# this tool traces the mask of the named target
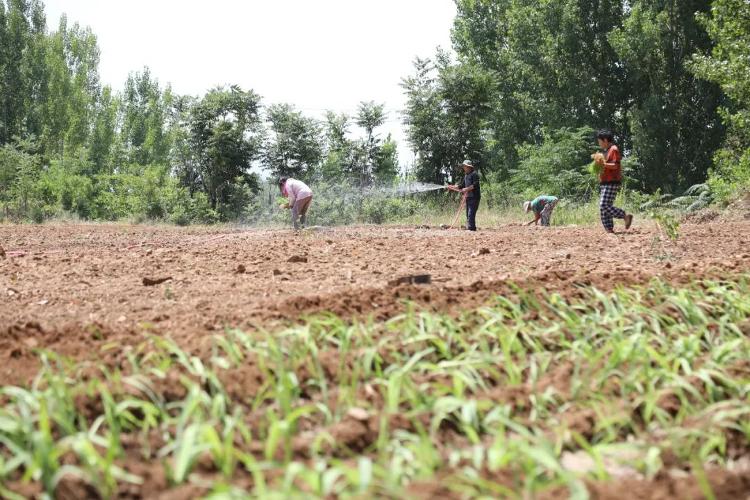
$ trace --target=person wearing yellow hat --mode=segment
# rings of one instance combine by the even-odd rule
[[[463,186],[451,185],[447,186],[447,189],[464,194],[466,201],[466,207],[467,229],[471,231],[476,231],[476,215],[481,198],[481,194],[479,176],[474,167],[473,163],[469,160],[465,160],[461,165],[464,172]]]

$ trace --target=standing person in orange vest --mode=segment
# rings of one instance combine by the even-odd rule
[[[613,204],[621,187],[622,180],[621,161],[621,154],[618,147],[613,143],[614,139],[613,132],[606,130],[602,130],[597,133],[598,145],[605,151],[604,155],[596,160],[603,168],[600,174],[600,219],[607,233],[614,233],[614,223],[613,218],[623,219],[625,223],[625,230],[629,229],[632,223],[633,215],[627,213]]]

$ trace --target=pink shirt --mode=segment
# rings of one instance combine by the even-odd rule
[[[290,205],[292,205],[298,200],[305,199],[313,195],[311,190],[303,181],[290,178],[285,182],[282,194],[289,198]]]

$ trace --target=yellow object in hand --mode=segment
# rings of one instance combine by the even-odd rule
[[[595,175],[600,175],[604,168],[605,159],[604,155],[600,152],[596,152],[591,155],[593,161],[589,167],[589,172]]]

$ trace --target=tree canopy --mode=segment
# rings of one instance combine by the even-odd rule
[[[705,179],[712,164],[712,156],[724,138],[724,128],[719,111],[726,97],[716,82],[700,78],[688,67],[692,58],[709,55],[715,45],[700,17],[708,13],[713,3],[707,0],[572,0],[515,2],[510,0],[456,0],[458,13],[452,33],[455,61],[439,50],[433,59],[415,59],[413,75],[403,79],[408,99],[405,121],[411,146],[418,155],[417,174],[423,181],[444,179],[461,156],[472,157],[484,172],[505,180],[518,168],[525,147],[542,144],[555,134],[550,131],[583,127],[612,129],[624,151],[636,161],[630,173],[631,184],[643,190],[679,190]]]

